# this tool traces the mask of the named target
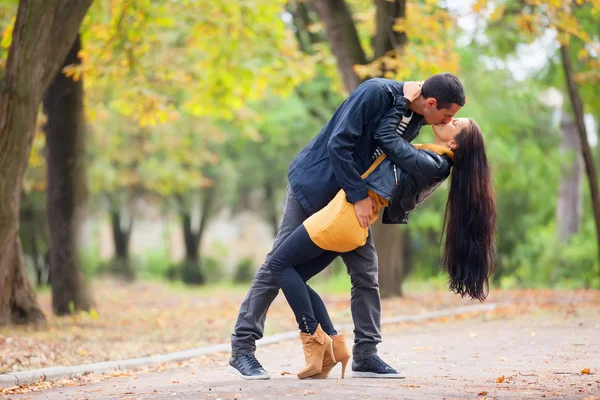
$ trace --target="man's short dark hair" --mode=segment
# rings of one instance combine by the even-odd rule
[[[437,102],[437,109],[448,108],[454,103],[464,107],[466,99],[462,84],[456,76],[450,73],[441,73],[429,77],[424,83],[422,89],[422,93],[425,98],[435,98]]]

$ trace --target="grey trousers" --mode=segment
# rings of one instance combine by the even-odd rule
[[[265,261],[258,271],[241,306],[234,331],[231,337],[232,355],[254,354],[256,348],[255,341],[263,337],[264,327],[267,312],[272,302],[279,293],[279,287],[267,267],[268,262],[274,250],[308,217],[288,184],[283,211],[283,215],[272,250],[266,257]],[[354,337],[353,356],[357,361],[378,353],[376,347],[381,341],[381,306],[378,281],[378,260],[372,237],[370,234],[367,243],[363,246],[351,252],[341,255],[347,267],[347,271],[351,278],[351,312],[354,324]]]

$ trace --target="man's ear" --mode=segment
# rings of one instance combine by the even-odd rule
[[[457,142],[454,140],[450,140],[452,141],[448,142],[449,147],[454,150],[458,148],[459,147]]]
[[[434,108],[437,107],[437,100],[435,98],[431,97],[426,99],[426,107],[430,108]]]

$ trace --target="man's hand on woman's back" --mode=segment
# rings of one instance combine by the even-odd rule
[[[358,220],[361,227],[364,228],[369,227],[371,220],[373,216],[374,209],[376,208],[376,202],[370,197],[368,197],[359,201],[354,204],[354,209]]]

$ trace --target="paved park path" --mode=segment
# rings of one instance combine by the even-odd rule
[[[364,379],[339,379],[341,370],[338,364],[328,380],[299,380],[288,372],[296,372],[302,365],[303,358],[299,342],[294,340],[259,348],[257,356],[274,378],[267,381],[243,381],[225,370],[228,355],[219,353],[200,362],[166,368],[162,371],[124,375],[81,386],[55,386],[47,390],[18,395],[10,394],[5,398],[38,400],[89,399],[237,399],[241,400],[260,399],[360,400],[407,399],[600,399],[600,312],[596,308],[520,315],[494,316],[485,314],[466,319],[429,322],[416,325],[394,325],[384,328],[384,341],[380,346],[380,354],[388,362],[406,374],[406,379],[398,380]]]

